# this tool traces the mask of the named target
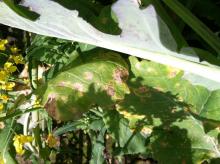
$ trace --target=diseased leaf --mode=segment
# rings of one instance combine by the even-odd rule
[[[124,101],[119,103],[117,106],[118,111],[128,119],[133,127],[148,128],[148,138],[150,134],[150,142],[148,146],[149,151],[152,152],[154,159],[158,160],[159,164],[165,161],[168,163],[176,163],[176,161],[181,161],[181,163],[200,163],[206,160],[219,157],[220,154],[218,149],[216,140],[205,133],[201,122],[194,117],[194,115],[200,118],[204,118],[216,121],[219,121],[220,116],[219,109],[219,90],[215,91],[210,91],[204,87],[191,85],[193,84],[182,78],[183,72],[177,69],[148,61],[139,61],[134,57],[130,57],[132,78],[129,81],[129,86],[131,91],[130,95],[126,95]]]
[[[143,61],[139,62],[135,57],[130,57],[131,67],[132,72],[135,77],[131,80],[135,84],[139,84],[138,89],[141,90],[141,87],[145,87],[148,86],[154,88],[154,90],[158,90],[158,92],[163,92],[166,96],[166,94],[171,93],[171,95],[175,95],[176,99],[180,102],[186,103],[189,107],[190,111],[202,117],[216,121],[220,121],[220,94],[220,90],[211,91],[204,87],[196,85],[192,85],[188,80],[183,79],[183,72],[180,70],[171,67],[167,67],[163,65],[147,61]],[[151,101],[146,105],[150,105]],[[174,99],[170,99],[171,101]],[[170,105],[171,103],[167,103]]]
[[[61,120],[68,120],[78,118],[85,112],[89,110],[93,105],[97,105],[108,108],[115,104],[118,101],[123,99],[125,94],[130,92],[125,82],[128,76],[128,72],[126,63],[123,60],[117,53],[107,52],[109,53],[102,53],[98,53],[86,56],[85,63],[66,70],[60,73],[55,77],[47,83],[45,92],[43,96],[43,103],[45,107],[51,116],[56,119]]]

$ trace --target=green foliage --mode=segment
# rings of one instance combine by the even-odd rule
[[[56,75],[61,69],[69,64],[75,60],[78,56],[77,47],[76,43],[73,42],[60,39],[54,38],[38,35],[34,36],[34,37],[30,47],[26,50],[27,52],[27,56],[26,58],[30,61],[34,61],[53,66],[46,74],[46,79],[49,79]],[[77,62],[80,63],[79,59]]]
[[[172,164],[181,163],[185,164],[210,163],[219,163],[220,155],[220,121],[219,52],[220,48],[218,35],[219,31],[219,4],[213,1],[206,0],[196,3],[196,0],[143,0],[139,1],[127,0],[55,0],[51,1],[47,0],[27,0],[18,5],[15,1],[3,0],[0,4],[0,23],[28,30],[37,34],[26,32],[18,37],[13,30],[0,27],[0,39],[8,38],[1,43],[0,62],[1,70],[0,85],[13,80],[14,88],[8,91],[1,89],[0,100],[2,104],[0,114],[0,125],[6,124],[0,131],[0,160],[9,163],[15,163],[16,150],[20,144],[20,150],[26,150],[24,154],[17,156],[18,162],[47,163],[116,163],[167,163]],[[22,73],[16,72],[19,76],[11,76],[6,81],[3,74],[15,75],[9,69],[14,63],[5,65],[6,61],[12,61],[11,49],[18,41],[22,42],[21,50],[16,50],[15,54],[23,52],[26,60]],[[16,149],[13,148],[12,137],[24,131]],[[33,136],[34,142],[23,143],[28,135]],[[145,60],[124,54],[120,52],[138,56],[150,60]],[[207,12],[205,6],[214,12]],[[10,96],[8,101],[3,93]],[[100,48],[96,46],[106,47],[112,50]],[[162,64],[169,64],[178,68],[176,68]],[[25,84],[28,78],[31,83]],[[28,11],[28,5],[33,11]],[[48,37],[54,36],[59,38]]]
[[[36,35],[33,40],[30,47],[27,50],[27,57],[32,59],[33,60],[42,62],[46,64],[58,64],[56,63],[68,64],[69,61],[72,62],[69,60],[73,58],[76,47],[73,42],[60,39],[48,37],[44,36]]]
[[[19,15],[25,18],[33,21],[39,18],[40,15],[37,13],[29,10],[28,7],[26,7],[16,4],[15,0],[3,0],[3,2],[15,12]]]
[[[101,52],[96,54],[91,54],[91,56],[85,56],[85,62],[81,64],[70,69],[64,71],[60,73],[54,78],[48,82],[46,86],[46,90],[44,94],[43,103],[50,114],[54,118],[60,120],[68,120],[72,119],[77,118],[83,113],[88,110],[91,106],[96,104],[100,106],[108,108],[108,106],[114,105],[111,103],[123,99],[125,93],[128,93],[129,91],[125,83],[128,73],[126,64],[122,58],[115,53],[110,52],[106,53]]]
[[[146,86],[152,87],[161,92],[167,92],[175,95],[178,100],[183,102],[189,105],[190,111],[202,117],[216,121],[220,121],[218,117],[220,104],[219,103],[219,98],[220,90],[213,91],[209,91],[209,90],[203,87],[190,84],[188,81],[183,79],[183,72],[177,69],[169,67],[164,66],[159,64],[146,61],[139,62],[136,58],[130,56],[131,67],[132,73],[136,76],[130,81],[139,81],[141,85]],[[147,74],[146,72],[147,69]],[[170,104],[172,103],[167,103]]]
[[[116,111],[108,111],[104,116],[104,121],[108,131],[111,136],[117,141],[118,145],[116,149],[114,150],[115,155],[133,154],[144,153],[146,152],[146,147],[145,143],[146,141],[145,139],[139,132],[140,129],[135,129],[132,133],[132,131],[129,127],[129,123],[127,119],[126,119]]]

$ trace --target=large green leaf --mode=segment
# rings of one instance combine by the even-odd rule
[[[69,69],[60,73],[54,78],[50,80],[46,86],[46,90],[43,96],[43,103],[50,115],[56,119],[67,120],[80,117],[82,113],[90,109],[94,105],[98,105],[103,107],[108,108],[115,104],[118,101],[123,99],[125,94],[130,92],[125,82],[126,78],[128,77],[128,73],[127,66],[123,59],[116,53],[111,52],[105,53],[101,52],[90,55],[86,55],[84,63]]]
[[[119,103],[117,107],[118,111],[130,121],[130,126],[137,127],[143,131],[147,130],[150,137],[150,142],[148,147],[154,158],[160,163],[174,163],[177,161],[182,161],[179,163],[200,163],[205,160],[219,157],[218,143],[216,139],[206,134],[201,122],[195,118],[204,118],[216,121],[219,121],[219,98],[219,90],[215,91],[210,91],[203,87],[193,85],[182,77],[183,72],[179,70],[159,64],[148,61],[138,61],[138,59],[134,57],[130,57],[132,78],[129,81],[129,85],[131,92],[130,94],[126,95],[124,101]]]
[[[211,91],[204,87],[192,84],[188,81],[182,78],[183,72],[177,69],[148,61],[144,61],[139,62],[135,57],[130,57],[131,67],[132,72],[135,77],[131,79],[131,83],[134,83],[137,92],[148,92],[146,87],[152,87],[154,91],[167,95],[172,94],[169,96],[175,95],[176,100],[179,102],[183,102],[187,104],[190,111],[204,118],[211,119],[211,120],[220,121],[220,90]],[[166,102],[168,105],[174,104],[178,105],[179,103],[172,102],[174,99],[168,98]],[[153,102],[149,97],[149,103],[144,104],[148,106]],[[163,100],[168,96],[162,96]],[[159,101],[157,105],[163,102],[164,101]],[[158,95],[155,101],[159,99]],[[172,101],[168,103],[169,99]]]
[[[219,82],[220,82],[220,72],[219,67],[212,67],[205,63],[200,63],[195,51],[188,53],[176,53],[177,45],[165,23],[156,12],[153,6],[151,5],[144,9],[140,9],[139,6],[138,1],[128,0],[118,0],[112,7],[112,9],[117,16],[120,28],[123,32],[118,36],[108,35],[101,32],[94,28],[88,23],[80,17],[78,17],[79,12],[67,9],[55,2],[47,0],[26,0],[23,4],[32,8],[33,10],[41,15],[39,20],[32,22],[21,17],[8,8],[3,2],[0,2],[0,23],[19,28],[36,33],[44,35],[57,37],[65,39],[78,41],[122,52],[140,57],[179,68]],[[76,8],[76,9],[80,10],[82,9]]]

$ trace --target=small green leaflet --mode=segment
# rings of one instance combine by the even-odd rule
[[[19,5],[14,2],[14,0],[3,0],[4,3],[11,9],[16,13],[21,16],[27,19],[34,21],[38,19],[40,15],[37,13],[29,10],[28,7],[26,7]]]

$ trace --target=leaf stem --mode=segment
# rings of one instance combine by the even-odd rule
[[[195,16],[186,8],[179,2],[176,0],[163,0],[166,5],[170,8],[187,24],[201,37],[219,54],[220,52],[220,40],[208,27]]]

